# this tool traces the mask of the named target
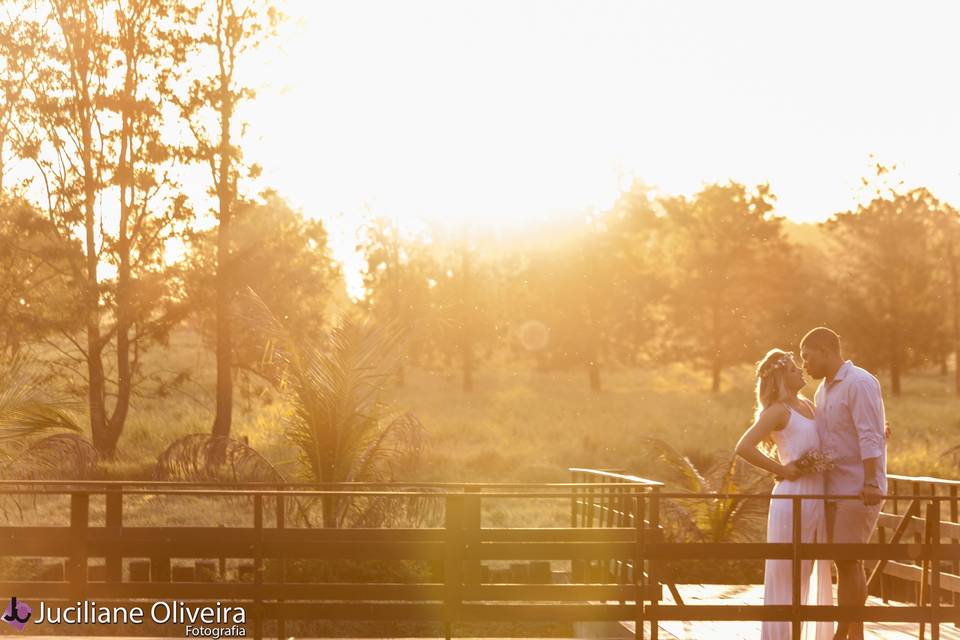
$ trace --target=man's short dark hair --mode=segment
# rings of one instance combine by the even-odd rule
[[[816,349],[828,351],[839,354],[841,353],[840,339],[839,335],[830,329],[825,327],[818,327],[809,331],[801,340],[801,348]]]

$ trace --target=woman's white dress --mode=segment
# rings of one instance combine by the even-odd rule
[[[772,433],[781,465],[797,460],[808,451],[820,447],[815,421],[790,408],[790,414],[786,427]],[[833,596],[829,560],[803,560],[801,564],[801,603],[813,605],[833,605]],[[769,560],[765,561],[765,604],[792,604],[792,560]],[[801,506],[801,541],[806,542],[827,542],[824,504],[822,500],[803,500]],[[792,500],[771,499],[768,517],[767,542],[792,542]],[[777,483],[772,491],[774,495],[823,494],[824,489],[822,473],[808,473],[794,480],[783,480]],[[831,640],[834,633],[834,622],[804,622],[803,640]],[[762,623],[761,640],[791,640],[791,624],[787,622],[766,622]]]

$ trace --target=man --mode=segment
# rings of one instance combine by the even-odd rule
[[[817,429],[823,451],[834,461],[835,467],[825,473],[825,493],[829,496],[859,496],[857,500],[826,500],[827,531],[832,543],[868,543],[878,521],[884,495],[887,491],[885,437],[885,417],[880,385],[876,377],[842,357],[839,336],[829,328],[819,327],[808,332],[801,341],[800,352],[804,367],[811,377],[822,380],[815,397]],[[863,606],[867,597],[866,578],[862,560],[837,560],[838,604],[842,606]],[[839,622],[834,640],[863,640],[863,624]]]

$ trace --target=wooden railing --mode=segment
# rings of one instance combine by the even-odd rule
[[[865,559],[894,565],[919,561],[925,593],[941,595],[954,578],[942,569],[960,560],[960,547],[951,540],[959,532],[943,526],[940,514],[950,509],[951,494],[908,496],[922,507],[923,518],[910,512],[899,539],[877,544],[821,544],[793,543],[692,543],[671,541],[664,535],[661,507],[667,500],[744,499],[792,499],[795,531],[801,530],[800,500],[822,497],[667,493],[659,483],[610,471],[572,470],[579,482],[535,485],[478,484],[362,485],[213,488],[162,483],[0,483],[0,494],[26,496],[51,495],[70,496],[69,527],[0,525],[3,557],[68,558],[64,578],[47,582],[5,575],[1,590],[22,600],[43,599],[48,605],[94,599],[102,606],[125,606],[152,600],[182,600],[197,605],[219,602],[247,609],[254,637],[263,637],[268,622],[279,637],[285,637],[287,621],[325,619],[433,621],[443,623],[448,638],[459,621],[634,621],[638,638],[649,625],[649,638],[657,638],[659,620],[788,620],[798,635],[802,620],[908,621],[928,625],[937,639],[941,622],[960,622],[960,609],[938,597],[927,597],[914,606],[882,607],[828,607],[799,604],[799,568],[803,559]],[[794,602],[783,606],[688,605],[675,592],[674,605],[663,600],[664,566],[670,561],[718,558],[760,561],[767,558],[791,560],[794,571]],[[442,503],[442,521],[428,528],[312,529],[288,526],[286,505],[294,498],[327,498],[345,499],[367,498],[436,500]],[[242,498],[249,506],[248,525],[231,527],[129,526],[123,522],[125,499],[145,496]],[[414,561],[434,565],[439,571],[416,582],[295,582],[283,567],[293,559]],[[483,527],[483,505],[489,500],[558,500],[571,505],[570,527]],[[548,574],[533,585],[499,579],[489,571],[489,563],[520,560],[553,561],[554,566],[571,566],[569,584],[556,584]],[[177,579],[176,561],[182,559],[241,558],[252,563],[251,582],[225,582],[222,575]],[[131,559],[149,558],[148,581],[136,581],[130,571]],[[90,523],[91,498],[105,501],[102,524]],[[89,559],[104,558],[104,572],[93,579]],[[903,541],[922,522],[921,541]],[[110,635],[112,629],[100,626],[85,631]],[[280,573],[265,571],[270,561],[280,564]]]
[[[800,543],[802,499],[823,499],[827,496],[773,496],[769,495],[668,493],[660,487],[649,487],[638,506],[647,522],[638,564],[642,581],[655,588],[663,581],[662,563],[671,561],[718,559],[741,560],[790,559],[793,564],[793,601],[791,605],[685,605],[674,585],[670,585],[676,605],[654,602],[644,607],[642,619],[649,624],[649,638],[657,639],[659,620],[754,620],[791,621],[794,638],[799,638],[803,620],[918,622],[920,638],[929,623],[932,637],[938,639],[941,622],[960,623],[957,594],[960,589],[960,575],[943,571],[944,566],[955,567],[960,563],[960,525],[956,524],[958,482],[933,478],[916,478],[890,475],[886,505],[878,529],[879,541],[868,544],[840,544]],[[782,499],[792,500],[794,543],[713,543],[668,541],[657,510],[666,501],[710,500],[721,498],[765,500]],[[830,607],[801,605],[799,595],[801,561],[807,559],[864,560],[872,570],[870,580],[876,583],[884,574],[916,581],[918,588],[917,606],[879,607]],[[583,488],[571,505],[572,526],[609,527],[621,517],[619,492],[631,492],[627,481],[635,477],[609,470],[571,469],[574,480],[619,481],[615,486]],[[855,496],[829,496],[833,499],[861,499]],[[944,591],[952,596],[944,603]],[[950,521],[942,519],[948,511]],[[640,622],[635,633],[640,637]]]
[[[182,600],[199,607],[217,602],[246,608],[254,637],[262,638],[266,621],[275,624],[277,637],[285,637],[289,620],[393,620],[442,622],[449,638],[455,623],[471,621],[613,621],[642,618],[644,601],[660,600],[659,587],[636,580],[574,580],[567,584],[554,584],[549,573],[536,584],[504,583],[485,578],[481,566],[492,561],[527,560],[592,563],[638,561],[648,525],[642,517],[631,526],[608,529],[579,528],[512,528],[480,526],[484,500],[572,500],[575,491],[591,488],[589,484],[496,485],[359,485],[231,488],[165,483],[105,483],[10,482],[0,484],[0,493],[6,497],[69,496],[69,526],[19,526],[9,521],[0,528],[0,556],[67,559],[65,576],[49,582],[3,575],[0,592],[16,596],[20,602],[42,599],[49,607],[93,599],[100,606],[121,607],[157,600]],[[293,498],[381,498],[406,500],[414,497],[442,502],[442,522],[437,527],[378,529],[291,528],[287,520],[287,505]],[[129,526],[124,523],[124,500],[142,496],[240,498],[249,501],[248,526]],[[293,559],[415,561],[440,567],[439,575],[415,583],[361,582],[293,582],[283,567]],[[221,575],[177,579],[176,559],[218,559],[244,559],[253,563],[252,582],[224,582]],[[647,496],[631,483],[632,501],[621,506],[635,514],[649,509]],[[149,558],[148,581],[136,582],[129,559]],[[102,527],[91,525],[91,498],[106,502]],[[90,559],[103,557],[105,569],[97,581],[91,578]],[[280,573],[270,576],[264,566],[269,560],[280,562]],[[108,626],[85,628],[87,634],[114,634]]]
[[[924,495],[940,497],[939,530],[940,539],[956,546],[960,541],[960,481],[928,477],[915,477],[889,474],[888,479],[888,496],[878,524],[877,539],[880,543],[905,541],[920,544],[930,539],[933,534],[927,523],[930,519],[925,511],[930,503],[921,499]],[[945,596],[955,607],[960,605],[960,561],[953,560],[945,564],[946,572],[941,566],[940,587],[936,592],[931,585],[933,567],[931,563],[913,559],[907,562],[877,562],[870,576],[871,590],[879,595],[886,602],[892,599],[909,601],[920,604],[930,604],[934,593]],[[910,592],[898,587],[898,583],[912,585]]]

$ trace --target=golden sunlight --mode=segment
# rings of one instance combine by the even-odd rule
[[[597,637],[885,639],[960,636],[960,284],[960,37],[960,4],[865,1],[553,0],[0,0],[0,528],[4,623],[31,636],[117,637],[133,628],[143,637]]]

